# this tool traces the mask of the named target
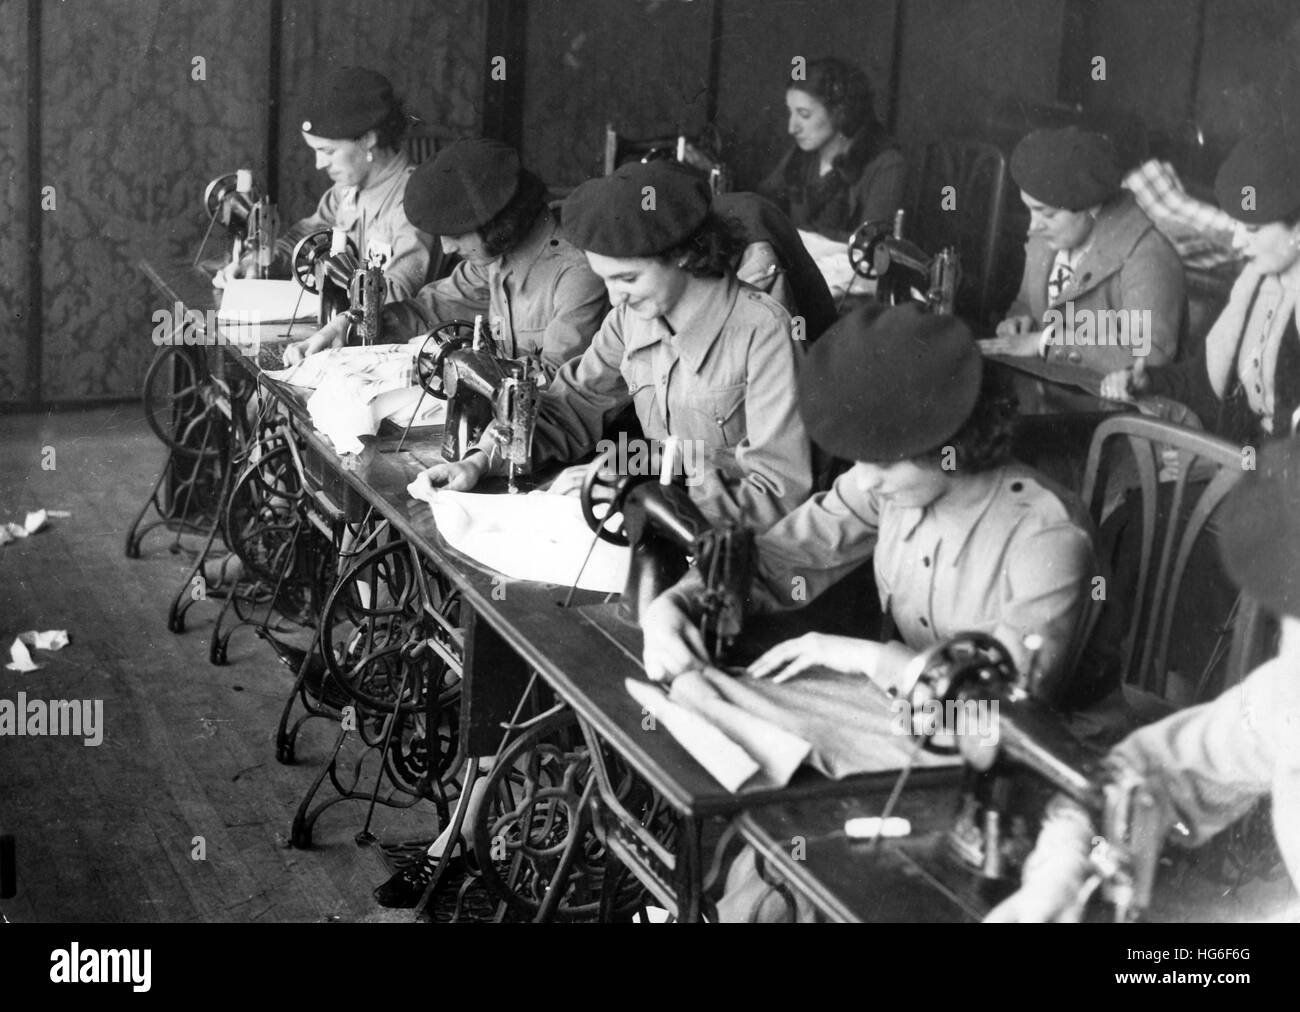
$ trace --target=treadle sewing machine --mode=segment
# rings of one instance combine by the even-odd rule
[[[532,356],[511,359],[500,355],[486,333],[481,315],[472,324],[458,320],[440,325],[427,335],[416,357],[416,377],[425,394],[448,402],[440,455],[448,461],[459,461],[490,430],[508,465],[508,492],[518,493],[518,479],[532,472],[531,452],[541,386],[539,362]]]
[[[1073,737],[1055,712],[1029,693],[1033,673],[1019,673],[1004,646],[988,634],[966,633],[935,646],[912,661],[905,676],[903,698],[913,719],[913,733],[926,748],[961,752],[968,768],[961,806],[948,842],[959,857],[986,879],[1018,882],[1023,861],[1033,847],[1030,818],[1018,813],[1013,782],[1028,770],[1084,808],[1100,829],[1089,857],[1093,877],[1120,921],[1138,920],[1150,904],[1157,863],[1163,842],[1158,808],[1139,777],[1115,778],[1100,762],[1100,756]],[[992,723],[973,736],[971,723],[979,709],[991,710]]]
[[[361,264],[355,245],[341,228],[318,230],[303,238],[295,247],[292,257],[292,272],[303,290],[319,295],[318,327],[323,327],[337,316],[346,315],[348,319],[347,345],[371,346],[379,342],[380,314],[384,301],[384,255],[373,251]]]
[[[934,256],[928,256],[919,246],[903,237],[905,212],[900,209],[892,222],[882,221],[867,222],[857,229],[849,239],[849,262],[859,277],[877,282],[877,299],[885,304],[896,305],[908,302],[919,302],[931,313],[952,315],[960,279],[960,259],[955,247],[946,247]]]
[[[275,206],[254,180],[251,171],[242,169],[213,179],[205,189],[203,203],[209,218],[209,225],[194,259],[197,265],[213,228],[220,223],[233,241],[232,262],[238,263],[247,256],[252,260],[255,278],[269,278],[279,221]]]
[[[632,547],[628,576],[621,600],[622,613],[633,623],[656,597],[677,582],[686,572],[692,558],[705,578],[706,588],[701,631],[714,657],[722,661],[742,630],[745,602],[752,574],[753,536],[735,521],[715,526],[704,517],[677,476],[678,441],[671,437],[665,441],[660,475],[619,475],[613,469],[609,451],[589,466],[581,491],[582,512],[592,532],[611,544]]]

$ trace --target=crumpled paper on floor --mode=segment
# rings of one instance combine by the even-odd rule
[[[414,411],[419,410],[414,425],[438,425],[445,419],[445,402],[429,396],[421,397],[422,391],[416,384],[414,362],[417,346],[408,343],[365,347],[349,347],[329,349],[308,357],[296,366],[266,373],[270,378],[314,390],[307,403],[313,426],[328,438],[339,453],[359,453],[365,448],[359,437],[376,434],[383,420],[388,419],[401,427],[409,423]]]
[[[0,530],[0,545],[4,545],[16,540],[27,537],[40,531],[45,528],[49,514],[44,508],[39,510],[28,512],[22,525],[10,522],[6,523]]]
[[[14,640],[10,648],[11,662],[6,665],[7,670],[22,672],[38,670],[42,666],[33,661],[28,647],[51,651],[62,649],[69,641],[66,630],[33,631],[22,632]]]
[[[435,488],[418,479],[408,486],[408,494],[430,504],[439,533],[454,549],[511,578],[571,586],[576,579],[578,588],[609,593],[621,593],[625,586],[631,550],[598,540],[584,568],[583,564],[595,537],[583,518],[579,498],[540,491],[519,495],[468,493]]]

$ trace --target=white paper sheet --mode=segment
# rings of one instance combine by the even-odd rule
[[[594,538],[583,518],[579,498],[538,491],[523,495],[465,493],[431,488],[427,482],[418,479],[407,488],[412,497],[429,503],[440,534],[456,549],[510,578],[568,585],[605,593],[621,593],[625,587],[630,549],[598,541],[585,567],[578,574]]]
[[[838,299],[850,291],[856,295],[873,295],[876,290],[876,282],[858,277],[850,264],[847,243],[834,241],[818,233],[799,230],[799,236],[825,279],[833,297]]]
[[[33,661],[28,647],[51,651],[62,649],[69,641],[66,630],[37,631],[33,630],[21,633],[14,640],[10,647],[11,661],[5,666],[9,670],[23,672],[35,671],[42,667]]]
[[[319,296],[305,291],[295,280],[234,279],[227,283],[217,315],[218,321],[265,324],[297,320],[317,320],[319,313]]]

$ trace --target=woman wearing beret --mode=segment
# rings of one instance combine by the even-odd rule
[[[966,630],[995,635],[1030,678],[1033,694],[1067,711],[1112,704],[1118,695],[1115,678],[1072,671],[1086,618],[1089,581],[1097,573],[1086,513],[1077,499],[1008,457],[1013,405],[996,392],[967,326],[955,318],[922,314],[914,305],[889,309],[871,322],[863,310],[838,321],[810,351],[800,379],[800,408],[815,442],[837,456],[858,461],[829,491],[816,496],[757,539],[757,574],[750,604],[765,613],[801,607],[871,557],[882,604],[897,636],[879,640],[811,633],[777,644],[748,668],[753,678],[840,680],[859,675],[886,689],[897,688],[907,663],[922,651]],[[670,680],[711,663],[692,617],[700,612],[702,580],[694,570],[652,604],[642,616],[645,670],[652,680]],[[784,918],[755,872],[752,851],[734,863],[718,913],[723,920]],[[809,686],[809,697],[786,701],[792,712],[820,697],[829,684]],[[1030,635],[1040,640],[1031,652]]]
[[[738,282],[730,267],[741,245],[711,212],[708,184],[698,173],[670,161],[625,164],[611,175],[579,185],[563,206],[564,228],[606,286],[613,307],[585,354],[562,367],[541,399],[533,446],[535,463],[581,461],[594,450],[608,422],[631,403],[646,437],[654,442],[670,436],[689,442],[695,467],[686,477],[694,501],[710,520],[739,519],[763,531],[809,496],[812,484],[810,443],[795,404],[796,351],[789,314],[771,298]],[[460,490],[472,488],[489,468],[498,465],[496,443],[490,434],[460,462],[436,465],[421,476],[433,484]],[[582,470],[571,469],[552,488],[570,492],[581,479]]]
[[[756,675],[793,674],[815,666],[858,672],[889,688],[913,655],[963,630],[980,630],[997,636],[1023,668],[1029,661],[1024,638],[1033,633],[1043,639],[1035,660],[1038,694],[1068,710],[1094,703],[1113,688],[1107,684],[1073,685],[1068,667],[1089,581],[1096,571],[1087,513],[1076,499],[1008,456],[1014,408],[985,378],[982,357],[966,326],[954,317],[926,315],[909,305],[888,310],[873,321],[861,310],[836,323],[810,351],[799,381],[799,407],[812,438],[827,451],[856,463],[828,492],[817,495],[757,539],[758,571],[753,600],[762,611],[788,610],[814,598],[863,561],[872,557],[882,603],[902,640],[888,643],[813,634],[779,644],[750,668]],[[701,640],[689,619],[700,578],[693,572],[653,604],[644,618],[646,671],[653,679],[667,679],[706,661]]]
[[[386,77],[367,69],[351,67],[338,70],[307,100],[302,128],[303,139],[315,153],[317,169],[326,170],[333,184],[321,199],[314,214],[296,223],[276,240],[273,269],[287,273],[294,246],[305,236],[320,229],[343,228],[364,258],[374,251],[385,256],[386,301],[413,297],[427,279],[433,238],[410,222],[403,208],[404,191],[414,167],[401,146],[407,123],[406,113]],[[229,278],[242,277],[250,265],[246,262],[232,264],[213,279],[220,288]]]
[[[789,84],[786,93],[789,132],[795,143],[770,175],[757,189],[785,211],[798,229],[819,233],[835,240],[844,240],[865,221],[892,220],[904,197],[905,161],[876,116],[870,81],[863,72],[837,59],[825,58],[807,63],[805,78]]]
[[[1230,441],[1243,442],[1291,434],[1300,418],[1300,197],[1300,149],[1281,129],[1248,137],[1239,143],[1219,170],[1215,193],[1222,208],[1243,224],[1235,243],[1248,261],[1233,288],[1226,307],[1209,332],[1199,354],[1175,365],[1147,367],[1126,363],[1103,380],[1102,395],[1124,401],[1143,394],[1163,395],[1188,406],[1208,429]]]
[[[420,229],[439,236],[443,251],[461,257],[451,274],[422,288],[415,296],[385,305],[382,315],[382,341],[402,341],[454,319],[486,314],[495,344],[505,357],[538,356],[544,373],[550,378],[566,361],[585,352],[608,309],[603,282],[591,272],[584,256],[565,237],[547,204],[545,183],[521,167],[516,150],[495,140],[473,139],[454,142],[414,172],[406,188],[406,213]],[[346,320],[340,318],[285,351],[287,365],[328,346],[339,346],[346,337]]]
[[[1300,497],[1300,443],[1293,440],[1271,444],[1261,452],[1258,471],[1248,474],[1223,505],[1223,556],[1235,581],[1282,621],[1280,653],[1210,703],[1190,707],[1130,735],[1107,755],[1106,765],[1116,777],[1140,777],[1155,803],[1165,835],[1178,824],[1182,843],[1199,845],[1246,814],[1262,798],[1271,796],[1273,828],[1278,847],[1293,881],[1300,885],[1300,681],[1294,676],[1300,660],[1300,535],[1294,505]],[[1025,864],[1021,889],[989,913],[988,921],[1078,921],[1086,903],[1085,883],[1095,872],[1089,857],[1097,832],[1088,813],[1063,797],[1050,803],[1035,850]]]
[[[1103,136],[1073,128],[1032,132],[1017,145],[1009,167],[1031,216],[1021,288],[995,338],[982,342],[984,353],[1040,357],[1077,364],[1101,374],[1130,365],[1140,356],[1150,365],[1174,361],[1187,324],[1183,269],[1176,251],[1121,186],[1120,166],[1114,148]]]

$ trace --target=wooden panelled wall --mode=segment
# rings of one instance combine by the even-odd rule
[[[1226,147],[1279,101],[1271,86],[1300,52],[1295,0],[788,0],[381,0],[371,5],[332,0],[65,0],[0,0],[0,215],[0,406],[104,399],[135,394],[150,356],[151,294],[133,264],[144,253],[182,256],[193,251],[205,226],[197,203],[206,180],[245,163],[266,172],[268,153],[277,155],[280,204],[288,216],[307,212],[323,187],[297,131],[301,93],[325,66],[357,62],[387,71],[415,113],[454,135],[485,129],[520,141],[527,163],[555,186],[571,186],[600,170],[606,121],[633,137],[696,131],[713,118],[739,185],[753,185],[786,146],[783,95],[792,56],[836,55],[859,63],[875,81],[879,109],[901,138],[970,131],[1000,102],[1031,104],[1077,99],[1093,110],[1128,108],[1161,130],[1194,116],[1211,141],[1203,178]],[[510,50],[510,91],[488,92],[489,33]],[[53,186],[56,208],[33,215],[40,234],[26,230],[33,186]],[[29,148],[29,98],[39,109],[40,150]],[[1087,72],[1097,55],[1107,57],[1107,81],[1093,82]],[[40,61],[38,95],[27,95],[33,46]],[[270,56],[271,17],[279,12],[279,67]],[[206,60],[206,82],[191,79],[195,56]],[[28,336],[33,311],[41,326]],[[269,144],[270,117],[279,125]]]

